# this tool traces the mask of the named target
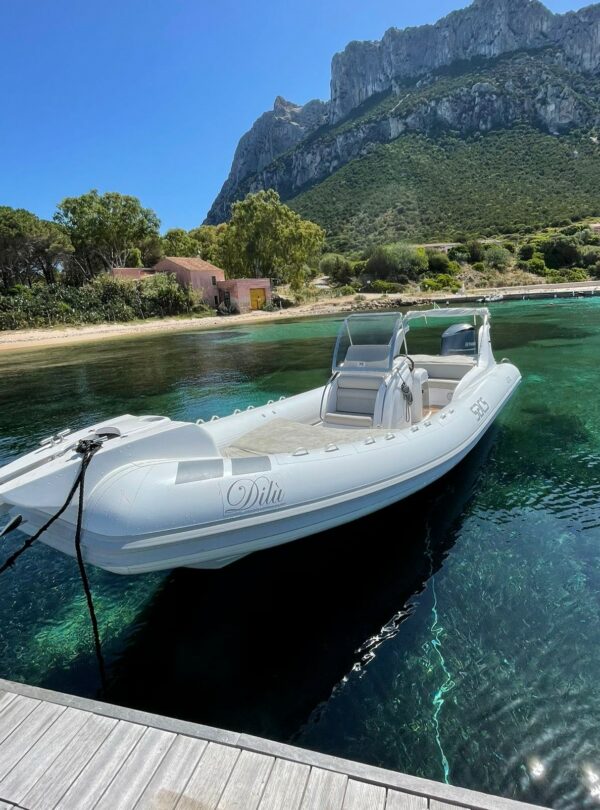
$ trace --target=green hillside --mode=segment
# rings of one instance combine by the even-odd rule
[[[287,202],[303,216],[318,222],[326,229],[331,249],[344,251],[402,239],[421,240],[453,239],[463,234],[492,234],[535,229],[560,221],[600,215],[600,147],[590,135],[579,132],[559,137],[521,126],[467,139],[445,136],[434,139],[416,135],[404,135],[390,143],[376,147],[369,155],[349,163],[324,181]]]

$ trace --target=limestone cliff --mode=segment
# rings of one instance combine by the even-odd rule
[[[582,89],[581,84],[600,73],[600,4],[557,16],[536,0],[475,0],[469,7],[456,11],[432,25],[404,29],[390,28],[379,42],[353,42],[333,57],[330,102],[312,101],[302,107],[277,99],[273,111],[264,114],[241,140],[234,157],[231,173],[210,211],[207,222],[226,220],[231,202],[258,188],[274,187],[287,199],[309,184],[318,182],[351,160],[367,153],[373,145],[394,139],[406,131],[427,133],[449,128],[462,134],[506,127],[523,120],[555,134],[576,126],[595,126],[598,121],[598,96],[596,83]],[[374,101],[378,114],[367,114],[366,109]],[[449,73],[458,80],[447,83]]]

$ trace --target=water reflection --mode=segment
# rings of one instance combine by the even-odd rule
[[[403,620],[411,614],[411,599],[441,565],[455,537],[452,527],[471,495],[482,461],[494,440],[493,433],[445,480],[404,502],[342,528],[253,555],[218,572],[178,570],[171,575],[142,614],[137,629],[115,668],[110,699],[145,709],[152,707],[159,712],[284,740],[291,738],[313,710],[317,716],[321,706],[350,674],[364,670],[376,656],[378,648],[397,633]],[[441,655],[441,628],[434,630],[436,654]]]

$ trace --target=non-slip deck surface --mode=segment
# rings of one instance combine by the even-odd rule
[[[531,806],[312,752],[259,738],[170,719],[0,680],[0,810],[19,808],[27,810],[92,810],[331,810],[448,810],[459,807],[481,810],[536,810]]]
[[[276,418],[245,434],[234,441],[229,449],[260,454],[292,453],[301,448],[308,450],[324,448],[331,444],[339,445],[364,441],[370,436],[376,437],[388,434],[389,430],[366,428],[341,428],[318,425],[311,425],[280,418]]]

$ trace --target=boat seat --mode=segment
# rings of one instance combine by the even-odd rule
[[[472,368],[477,364],[477,358],[472,356],[460,355],[446,355],[442,356],[434,355],[422,355],[417,354],[410,355],[415,364],[415,366],[426,370],[430,379],[442,379],[461,380],[466,374]]]
[[[362,427],[372,427],[373,423],[373,416],[368,414],[356,413],[328,412],[325,416],[325,422],[329,424],[338,424],[343,426]]]
[[[335,411],[326,413],[325,421],[329,423],[359,427],[371,427],[373,423],[373,416],[378,393],[383,382],[384,375],[380,373],[353,373],[341,372],[337,379],[337,387],[335,407]]]
[[[455,379],[448,379],[436,378],[434,379],[428,379],[424,387],[426,404],[429,407],[435,406],[440,407],[445,407],[452,399],[455,390],[459,381]]]

